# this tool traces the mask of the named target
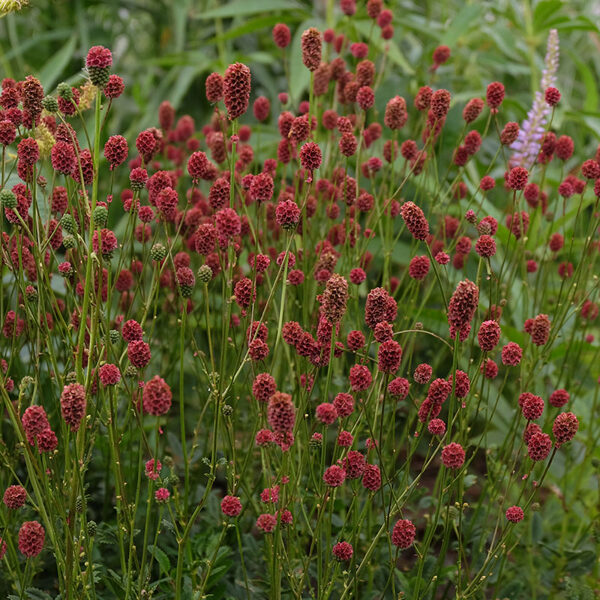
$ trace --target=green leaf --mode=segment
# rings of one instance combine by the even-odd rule
[[[203,20],[219,18],[238,17],[238,16],[272,12],[277,11],[289,11],[301,7],[294,2],[287,0],[256,0],[249,2],[246,0],[234,0],[233,2],[198,15],[198,18]]]
[[[14,47],[5,53],[3,59],[10,60],[23,53],[30,48],[40,44],[46,42],[68,38],[71,33],[71,29],[66,28],[64,29],[58,29],[42,34],[35,36],[35,38],[29,39]]]
[[[176,82],[170,94],[170,100],[174,107],[178,107],[181,101],[196,77],[204,70],[205,63],[201,63],[194,66],[187,66],[179,70]]]
[[[585,86],[586,94],[583,110],[587,112],[593,112],[597,110],[599,99],[598,91],[596,83],[596,78],[588,65],[578,58],[574,52],[568,50],[569,57],[573,60],[581,76]]]
[[[31,600],[52,600],[52,596],[51,596],[46,592],[36,588],[30,587],[25,590],[27,597]]]
[[[152,554],[159,564],[163,572],[168,576],[170,572],[171,566],[169,558],[165,552],[156,546],[152,545],[148,545],[148,551]]]
[[[269,28],[281,21],[281,17],[277,15],[271,15],[269,16],[262,16],[251,19],[245,19],[241,25],[236,27],[231,28],[226,32],[207,41],[207,43],[213,43],[237,38],[244,35]],[[293,20],[292,16],[286,17],[286,22]]]
[[[371,40],[371,45],[375,46],[380,53],[384,53],[387,52],[389,59],[401,68],[405,74],[414,75],[414,70],[410,65],[398,46],[393,40],[384,40],[379,36],[374,36]],[[365,38],[369,38],[372,25],[372,20],[360,20],[355,23],[356,28]]]
[[[543,533],[543,524],[542,519],[539,512],[534,512],[532,520],[532,539],[533,543],[538,543],[541,541]]]
[[[62,48],[49,59],[39,73],[39,79],[45,90],[52,89],[68,64],[73,54],[77,40],[77,36],[73,35]]]
[[[467,489],[474,485],[477,481],[477,476],[473,474],[467,474],[464,479],[464,483],[465,489]]]
[[[538,3],[534,10],[533,21],[534,31],[539,32],[544,31],[550,28],[549,20],[550,21],[557,18],[557,14],[564,6],[562,0],[543,0]]]
[[[596,24],[588,18],[580,15],[575,19],[568,19],[561,23],[556,25],[555,28],[561,31],[575,31],[573,30],[592,31],[598,33],[600,30]]]
[[[453,18],[451,25],[440,39],[440,44],[446,45],[452,48],[457,44],[455,43],[470,30],[478,26],[483,8],[483,4],[464,5],[456,17]]]

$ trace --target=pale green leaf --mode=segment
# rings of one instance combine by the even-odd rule
[[[39,73],[39,79],[45,90],[51,89],[58,81],[69,62],[73,54],[77,40],[77,36],[73,35],[62,48],[49,59]]]

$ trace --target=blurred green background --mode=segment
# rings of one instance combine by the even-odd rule
[[[88,47],[99,43],[112,49],[115,59],[115,71],[124,78],[127,88],[117,111],[112,111],[112,131],[131,135],[155,123],[158,104],[167,99],[182,113],[190,113],[201,124],[210,111],[204,97],[204,79],[213,69],[222,72],[227,64],[236,60],[249,64],[253,74],[253,95],[265,94],[272,100],[287,87],[282,61],[273,60],[272,26],[278,22],[288,23],[294,36],[288,52],[293,100],[305,97],[309,77],[300,60],[299,36],[311,24],[323,29],[335,25],[336,33],[368,35],[371,25],[360,0],[355,18],[342,17],[336,3],[286,0],[234,0],[230,2],[190,0],[29,0],[28,6],[0,20],[0,64],[4,75],[22,79],[28,73],[38,74],[48,94],[62,79],[75,83],[83,81],[82,67]],[[385,3],[394,13],[395,34],[389,49],[390,67],[377,95],[382,107],[387,99],[397,93],[411,98],[421,84],[428,83],[432,49],[443,43],[452,49],[452,59],[437,72],[434,85],[450,89],[457,103],[483,93],[488,82],[500,79],[508,89],[504,116],[521,122],[531,104],[533,92],[538,88],[548,31],[556,27],[560,38],[560,67],[557,85],[564,97],[552,127],[573,137],[581,153],[581,144],[587,144],[593,152],[600,127],[598,95],[600,37],[597,23],[600,16],[600,2],[547,0],[536,2],[513,0],[465,2],[459,0]],[[382,47],[383,42],[375,35],[371,44]]]

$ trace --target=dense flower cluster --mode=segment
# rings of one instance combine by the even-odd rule
[[[559,135],[555,119],[539,134],[547,112],[564,110],[560,91],[548,82],[535,126],[514,123],[512,91],[496,80],[470,98],[442,87],[456,54],[445,44],[426,50],[429,85],[414,85],[415,97],[393,95],[382,82],[400,55],[393,41],[395,13],[380,0],[343,0],[327,19],[332,28],[291,31],[289,24],[276,23],[266,41],[279,59],[267,65],[262,49],[245,55],[251,67],[236,61],[204,79],[206,119],[178,112],[172,103],[158,98],[155,120],[129,137],[108,131],[118,121],[108,118],[125,88],[109,49],[95,45],[86,56],[85,84],[63,83],[47,97],[37,78],[1,81],[0,116],[3,285],[0,378],[5,418],[2,455],[8,467],[3,483],[5,511],[0,550],[24,590],[38,572],[15,561],[15,547],[28,559],[40,555],[47,539],[60,596],[84,595],[98,582],[121,580],[141,594],[216,594],[217,577],[232,577],[223,565],[238,551],[245,585],[258,597],[310,597],[373,596],[373,586],[400,577],[406,597],[423,598],[422,576],[435,562],[447,569],[452,552],[431,563],[431,554],[474,531],[490,544],[486,569],[514,547],[509,537],[532,504],[549,502],[555,454],[563,463],[594,435],[594,408],[578,416],[589,435],[576,437],[581,422],[573,412],[591,396],[586,375],[596,357],[598,298],[593,269],[600,244],[596,206],[600,191],[600,152],[577,158],[576,136]],[[451,575],[470,598],[493,592],[467,568]],[[422,539],[406,566],[411,576],[399,575],[388,552],[406,550]],[[276,91],[261,79],[273,67],[272,85],[283,83],[289,62],[304,75]],[[99,569],[97,535],[118,549]],[[102,139],[90,149],[84,113],[88,112]],[[506,150],[526,134],[536,143],[510,157]],[[464,511],[473,501],[500,510]],[[171,579],[158,582],[175,553]],[[270,566],[268,578],[259,573],[263,552]],[[444,527],[459,511],[463,527]],[[232,34],[223,31],[215,39],[219,46]],[[585,467],[590,453],[577,453]],[[92,515],[104,519],[97,531]]]

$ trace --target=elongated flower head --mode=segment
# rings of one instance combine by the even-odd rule
[[[230,121],[236,119],[244,114],[248,109],[251,86],[251,76],[250,69],[245,65],[241,63],[234,63],[227,68],[223,82],[223,89],[224,101]]]

